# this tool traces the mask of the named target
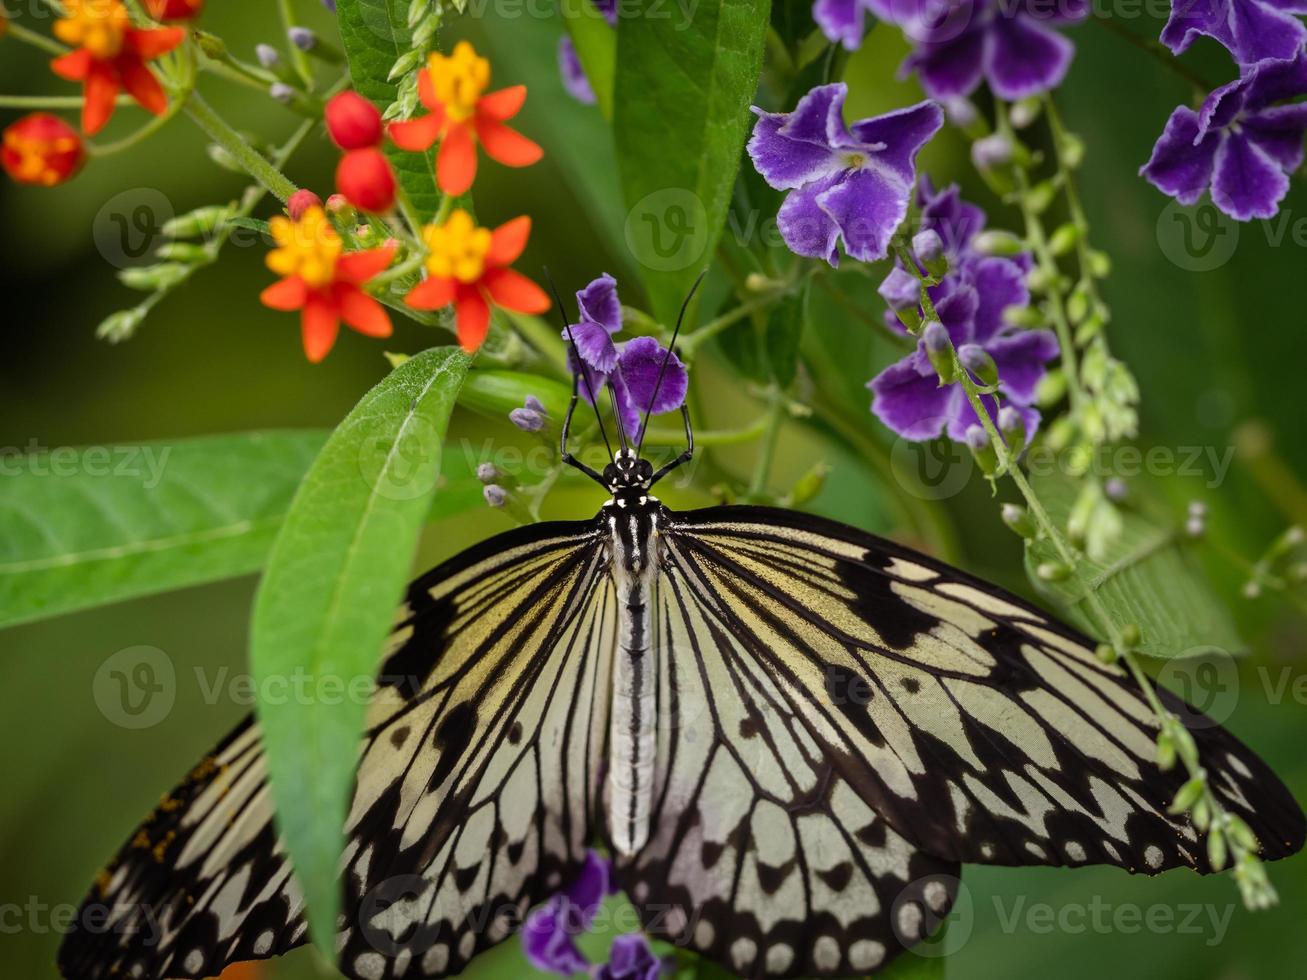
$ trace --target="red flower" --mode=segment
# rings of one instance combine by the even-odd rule
[[[359,209],[371,213],[380,214],[389,211],[393,205],[397,191],[396,179],[388,160],[380,149],[372,146],[346,152],[338,165],[336,176],[337,187],[349,202]]]
[[[285,311],[301,310],[302,335],[305,353],[310,362],[317,363],[326,357],[336,340],[340,321],[366,336],[385,337],[393,333],[390,317],[378,301],[360,288],[389,266],[397,249],[395,245],[344,254],[344,244],[321,207],[309,207],[298,221],[279,216],[269,222],[271,232],[278,246],[267,257],[268,268],[285,278],[263,290],[260,301],[274,309]]]
[[[146,6],[151,16],[158,20],[187,20],[198,16],[204,5],[204,0],[146,0]]]
[[[419,95],[431,114],[413,120],[390,123],[390,135],[400,148],[416,152],[428,150],[437,140],[441,141],[436,167],[436,182],[445,194],[456,195],[466,192],[473,183],[477,168],[476,143],[480,144],[491,158],[508,166],[521,167],[536,163],[544,153],[539,145],[504,124],[521,110],[526,96],[526,87],[519,85],[482,95],[490,79],[489,61],[477,55],[470,43],[460,40],[450,57],[432,53],[427,68],[419,72]]]
[[[5,129],[0,147],[0,164],[16,182],[50,187],[63,183],[76,174],[86,160],[85,148],[77,131],[62,119],[49,113],[34,113],[20,119]]]
[[[313,207],[322,207],[323,203],[320,197],[312,191],[307,189],[300,189],[293,193],[287,201],[287,212],[293,221],[299,221],[308,210]]]
[[[382,115],[372,103],[354,91],[345,91],[333,97],[328,103],[325,110],[326,127],[333,141],[344,151],[378,146],[383,140],[384,134]]]
[[[510,310],[527,313],[542,313],[550,308],[550,300],[540,287],[508,266],[520,256],[526,245],[530,231],[530,218],[525,216],[511,220],[492,231],[478,226],[466,211],[458,208],[443,225],[427,225],[422,232],[429,251],[426,263],[428,278],[409,292],[405,302],[414,309],[428,310],[439,309],[452,303],[455,307],[457,336],[464,349],[471,352],[479,348],[488,333],[491,303]]]
[[[55,60],[50,64],[55,73],[66,79],[83,82],[84,94],[82,128],[88,134],[99,132],[112,116],[119,91],[124,89],[145,109],[157,115],[167,108],[167,95],[146,63],[169,52],[185,39],[185,31],[180,28],[139,29],[132,26],[129,13],[119,0],[64,0],[65,17],[54,23],[56,37],[78,49]]]

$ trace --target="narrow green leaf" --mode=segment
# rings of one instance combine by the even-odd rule
[[[324,432],[277,432],[273,431],[147,443],[57,448],[33,454],[0,458],[0,625],[9,625],[112,602],[250,573],[261,566],[301,479],[327,437]]]
[[[268,222],[263,220],[247,217],[235,217],[226,220],[225,224],[230,227],[240,228],[255,231],[266,237],[271,238],[271,230]]]
[[[681,8],[654,0],[640,0],[627,16],[625,9],[618,32],[614,103],[614,135],[627,209],[626,241],[640,267],[655,314],[665,323],[671,323],[694,278],[709,262],[725,220],[751,114],[748,110],[756,91],[768,22],[769,0],[702,0],[694,7]]]
[[[396,100],[398,87],[389,77],[397,61],[412,49],[412,31],[407,27],[409,0],[337,0],[337,18],[354,88],[384,111]],[[436,212],[440,199],[433,177],[434,153],[414,153],[402,151],[388,143],[386,151],[402,187],[413,205],[424,218],[430,218]]]
[[[418,532],[436,490],[448,420],[469,365],[469,358],[455,347],[431,349],[408,360],[369,392],[334,432],[306,476],[277,537],[254,604],[251,645],[252,668],[260,693],[294,691],[297,696],[261,699],[258,709],[279,825],[307,901],[307,911],[315,941],[332,956],[340,891],[336,872],[367,698],[348,695],[375,674],[378,657],[409,575]]]
[[[460,403],[483,414],[502,418],[514,409],[522,407],[528,395],[534,396],[543,404],[549,417],[560,423],[570,402],[571,389],[557,381],[526,373],[500,370],[479,370],[470,372],[460,396]]]
[[[1156,523],[1136,510],[1126,510],[1119,514],[1119,532],[1109,541],[1096,542],[1097,558],[1082,560],[1078,574],[1054,583],[1038,577],[1038,566],[1061,561],[1046,538],[1026,543],[1026,569],[1035,587],[1066,608],[1079,625],[1093,635],[1103,635],[1085,608],[1086,580],[1097,592],[1116,622],[1137,624],[1143,637],[1138,652],[1151,656],[1168,658],[1217,647],[1233,653],[1244,648],[1226,608],[1215,594],[1184,539],[1181,529]],[[1065,527],[1081,494],[1081,482],[1064,477],[1041,476],[1032,478],[1033,487],[1056,524]]]
[[[613,116],[613,101],[614,79],[617,54],[617,32],[607,24],[591,0],[560,0],[560,8],[580,62],[595,94],[597,105],[604,119],[611,120]]]

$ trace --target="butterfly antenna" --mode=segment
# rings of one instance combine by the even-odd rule
[[[547,267],[543,267],[543,271],[551,291],[573,353],[580,368],[579,375],[588,399],[592,406],[610,461],[616,461],[606,431],[585,363],[579,353],[561,297]]]
[[[629,443],[618,401],[615,385],[610,378],[607,384],[619,440],[620,447],[624,453],[629,449]],[[621,370],[619,362],[617,370]]]
[[[670,360],[675,351],[675,346],[688,308],[708,270],[704,269],[696,279],[682,304],[672,336],[658,373],[651,397],[645,411],[637,446],[637,456],[642,450],[644,440],[647,434],[649,420]]]

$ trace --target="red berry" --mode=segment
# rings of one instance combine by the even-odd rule
[[[63,183],[75,175],[86,159],[85,147],[78,132],[58,116],[43,112],[26,115],[5,129],[0,147],[0,163],[11,178],[20,183],[44,186],[53,186]]]
[[[306,211],[313,207],[322,207],[323,202],[317,194],[307,189],[300,189],[291,195],[287,203],[287,212],[293,220],[298,221]]]
[[[345,91],[332,98],[326,107],[325,118],[328,131],[332,139],[343,150],[353,150],[380,145],[383,138],[383,123],[381,114],[373,104],[356,92]]]
[[[394,202],[396,191],[396,181],[389,163],[383,152],[375,147],[350,150],[342,158],[338,167],[336,177],[338,189],[354,206],[363,211],[374,213],[383,213],[390,210]]]

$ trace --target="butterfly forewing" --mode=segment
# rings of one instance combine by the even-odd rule
[[[1166,813],[1186,775],[1157,767],[1155,744],[1159,722],[1125,668],[1099,662],[1090,641],[1013,596],[923,556],[845,526],[788,511],[759,508],[719,508],[672,516],[667,532],[671,551],[693,574],[703,594],[725,603],[766,673],[782,688],[806,691],[805,714],[837,772],[898,832],[929,853],[960,862],[1069,865],[1104,862],[1147,873],[1181,865],[1209,871],[1205,850],[1187,818]],[[1301,810],[1266,765],[1230,734],[1187,707],[1180,715],[1190,725],[1219,798],[1255,830],[1266,858],[1279,858],[1301,848],[1305,831]]]
[[[458,972],[475,953],[507,936],[525,911],[573,874],[592,835],[617,606],[595,523],[536,525],[474,549],[414,582],[401,613],[369,712],[343,863],[344,901],[339,942],[341,972],[365,980],[399,975],[441,978]],[[77,921],[108,924],[71,933],[60,952],[60,970],[71,979],[213,977],[228,963],[279,954],[307,940],[301,897],[275,834],[257,723],[246,721],[165,800],[101,876]]]

